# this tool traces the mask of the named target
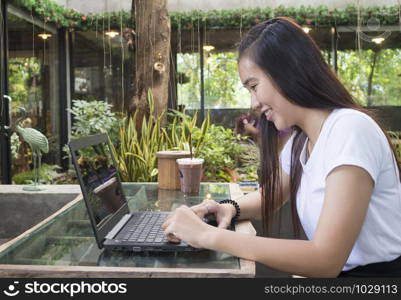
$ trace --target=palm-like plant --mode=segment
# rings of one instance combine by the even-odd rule
[[[153,96],[150,90],[148,91],[149,113],[149,117],[143,116],[141,127],[137,128],[138,111],[135,112],[133,116],[121,123],[119,131],[119,137],[120,143],[119,147],[115,147],[112,142],[112,151],[117,159],[121,177],[123,181],[131,182],[135,181],[148,182],[156,181],[158,172],[157,167],[156,152],[168,149],[170,143],[166,129],[162,127],[163,114],[157,117],[154,116],[154,103]]]
[[[181,112],[176,110],[171,110],[170,115],[173,117],[169,132],[170,142],[171,142],[170,149],[175,150],[181,150],[190,151],[191,155],[191,158],[198,155],[201,148],[203,144],[204,138],[210,126],[210,113],[208,113],[200,128],[197,127],[197,112],[192,117]]]
[[[156,152],[167,150],[180,150],[193,151],[195,157],[201,147],[204,136],[210,124],[210,116],[209,114],[200,128],[196,127],[197,119],[197,114],[192,118],[178,111],[172,111],[171,115],[172,117],[171,125],[166,128],[162,127],[162,121],[164,113],[157,117],[154,116],[154,100],[151,90],[148,91],[149,116],[143,118],[140,128],[137,126],[138,112],[135,112],[134,115],[120,123],[119,134],[118,140],[121,142],[117,147],[112,143],[111,150],[116,158],[122,181],[133,182],[156,182],[158,173]],[[191,141],[195,141],[193,146]]]

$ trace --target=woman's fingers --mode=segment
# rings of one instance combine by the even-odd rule
[[[220,210],[220,204],[212,200],[206,199],[201,203],[190,208],[184,205],[176,209],[174,212],[167,216],[162,226],[165,234],[169,242],[178,243],[183,239],[188,243],[193,243],[193,245],[197,245],[196,239],[193,234],[191,234],[192,227],[196,229],[203,226],[201,220],[205,218],[206,216],[211,219],[212,217],[218,220],[218,227],[223,228],[227,228],[231,222],[231,218],[225,216],[226,214],[224,210]],[[177,236],[177,231],[181,235]]]
[[[163,230],[164,228],[164,230],[170,225],[173,215],[174,214],[170,214],[170,215],[165,218],[167,219],[165,219],[163,224],[161,226]]]
[[[168,234],[167,237],[168,241],[172,243],[179,243],[182,241],[172,233],[170,234]]]
[[[205,199],[203,202],[197,205],[191,207],[192,211],[200,218],[202,219],[206,216],[210,214],[214,214],[217,210],[216,208],[218,204],[213,200]]]
[[[163,224],[160,226],[164,229],[166,229],[171,222],[171,221],[176,215],[176,211],[174,211],[168,215],[165,219]],[[180,207],[186,207],[185,205],[181,205]]]
[[[174,231],[174,227],[172,222],[170,222],[165,225],[164,223],[161,227],[166,226],[162,229],[164,229],[164,232],[169,242],[176,243],[180,243],[181,240],[177,237],[175,232]]]
[[[205,205],[207,209],[207,213],[210,214],[214,214],[218,212],[219,205],[216,201],[212,200],[208,200],[205,204]]]
[[[167,216],[164,223],[160,226],[164,229],[164,232],[169,242],[176,243],[180,243],[181,241],[181,239],[179,238],[174,230],[175,224],[175,220],[177,216],[177,212],[175,210],[174,212]],[[183,205],[178,209],[187,208],[187,206]]]
[[[231,218],[227,216],[223,217],[220,221],[219,223],[218,221],[218,228],[228,228],[231,222]]]
[[[191,207],[192,211],[200,218],[202,219],[207,213],[207,208],[204,204],[201,204]]]

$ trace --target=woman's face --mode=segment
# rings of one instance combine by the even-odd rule
[[[283,130],[289,128],[295,124],[296,113],[297,107],[282,96],[274,86],[271,80],[248,56],[244,56],[239,62],[239,75],[243,84],[249,91],[251,95],[251,104],[253,109],[258,110],[265,115],[268,121],[273,121],[277,130]]]

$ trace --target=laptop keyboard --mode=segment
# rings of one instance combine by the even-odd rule
[[[123,241],[137,242],[142,243],[164,243],[168,241],[161,226],[163,224],[167,214],[160,214],[153,212],[145,212],[138,216],[134,216],[130,219],[126,225],[120,232],[117,236],[116,239]]]

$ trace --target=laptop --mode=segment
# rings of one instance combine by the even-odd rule
[[[141,252],[156,251],[198,251],[202,249],[192,247],[183,241],[176,243],[168,242],[161,226],[169,212],[151,211],[136,211],[130,212],[124,193],[116,165],[116,160],[111,150],[107,134],[100,134],[76,139],[70,141],[69,146],[75,168],[97,244],[100,249]]]

